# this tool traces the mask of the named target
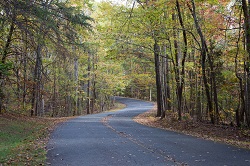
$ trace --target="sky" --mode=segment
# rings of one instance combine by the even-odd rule
[[[115,4],[122,4],[126,5],[127,1],[128,0],[94,0],[97,2],[106,1],[110,1],[114,3]]]

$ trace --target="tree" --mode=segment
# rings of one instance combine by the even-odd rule
[[[33,92],[31,114],[39,115],[43,109],[43,96],[42,92],[44,87],[43,83],[45,79],[42,78],[45,69],[43,63],[44,54],[50,52],[45,50],[51,50],[56,47],[66,48],[66,42],[72,44],[76,44],[78,39],[78,35],[75,31],[76,26],[79,25],[85,29],[90,28],[90,24],[86,22],[92,19],[85,15],[82,11],[75,7],[69,6],[65,2],[45,1],[47,2],[39,1],[34,2],[32,1],[16,1],[8,0],[1,3],[1,23],[2,35],[7,37],[7,40],[3,40],[1,43],[2,50],[1,57],[1,65],[2,67],[0,73],[1,84],[0,89],[1,95],[0,110],[2,110],[5,103],[4,99],[4,91],[6,84],[5,80],[8,79],[7,72],[8,70],[11,74],[10,68],[11,70],[10,64],[13,64],[13,57],[18,57],[15,55],[23,55],[18,51],[24,49],[26,53],[24,56],[25,62],[24,68],[25,72],[24,77],[24,95],[23,99],[25,102],[27,95],[27,63],[32,64],[32,62],[28,62],[26,61],[33,58],[31,55],[35,54],[36,56],[33,72]],[[16,85],[20,87],[19,80]],[[19,79],[21,74],[17,73]],[[21,33],[23,31],[25,35]]]
[[[242,0],[242,7],[244,15],[244,26],[246,43],[246,49],[248,56],[246,56],[245,73],[246,71],[246,82],[245,97],[246,117],[247,125],[250,126],[250,13],[249,15],[250,9],[250,2],[245,0]]]

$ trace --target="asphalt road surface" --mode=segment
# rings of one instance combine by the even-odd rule
[[[47,165],[58,166],[140,166],[161,166],[174,165],[207,166],[250,166],[250,151],[223,144],[217,143],[186,135],[160,129],[144,126],[133,121],[132,118],[137,115],[151,109],[153,105],[152,103],[133,99],[117,97],[116,100],[127,105],[126,108],[116,112],[108,112],[92,115],[82,116],[69,121],[61,125],[52,133],[51,138],[47,146],[48,151],[47,158]]]

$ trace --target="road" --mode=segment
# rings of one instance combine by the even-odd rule
[[[58,166],[139,166],[156,166],[179,165],[202,166],[250,166],[250,151],[223,144],[205,140],[190,136],[160,129],[144,126],[133,121],[132,118],[137,115],[151,109],[153,105],[152,103],[133,99],[117,97],[116,100],[127,105],[127,107],[117,112],[107,112],[98,114],[83,116],[74,119],[60,125],[52,134],[47,147],[48,152],[47,157],[47,165]]]

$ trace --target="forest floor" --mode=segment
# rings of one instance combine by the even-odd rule
[[[47,154],[46,150],[46,146],[49,139],[50,133],[61,123],[76,117],[51,118],[41,117],[32,117],[24,116],[17,114],[4,113],[0,115],[0,166],[5,165],[45,165],[46,155]],[[125,107],[125,104],[116,103],[113,109],[109,111],[113,111],[121,109]]]
[[[209,123],[199,122],[192,121],[191,119],[187,119],[182,121],[178,121],[175,115],[169,113],[165,119],[161,119],[157,117],[155,117],[156,108],[154,108],[154,109],[139,115],[133,119],[135,120],[135,121],[141,124],[153,127],[160,128],[189,135],[205,139],[223,143],[239,147],[241,148],[250,149],[250,129],[242,129],[235,127],[234,127],[227,125],[213,125]]]

